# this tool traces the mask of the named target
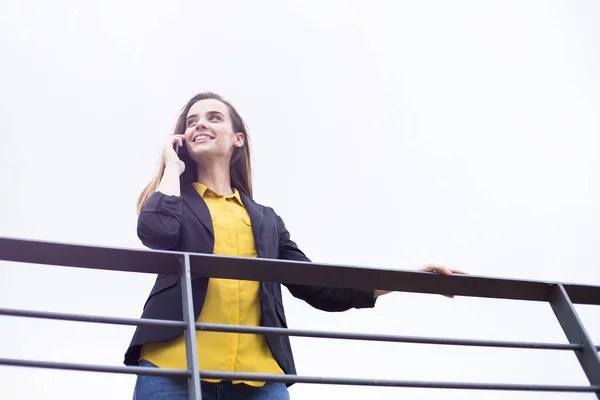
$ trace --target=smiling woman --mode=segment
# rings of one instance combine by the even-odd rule
[[[165,145],[157,174],[138,199],[138,236],[146,247],[154,249],[248,257],[310,261],[291,239],[282,219],[270,208],[257,204],[252,198],[251,166],[248,133],[243,120],[233,106],[215,93],[202,93],[192,98],[183,109],[174,132]],[[195,318],[198,322],[275,327],[287,327],[280,283],[196,278],[192,283]],[[296,374],[289,337],[197,331],[198,361],[201,370],[284,374]],[[183,329],[140,326],[136,330],[125,356],[125,365],[139,365],[150,368],[187,368]],[[292,295],[319,309],[331,312],[373,307],[377,297],[388,292],[286,284]],[[226,381],[202,379],[202,398],[228,400],[246,399],[261,400],[289,400],[286,384],[249,381]],[[175,275],[159,275],[144,307],[142,318],[183,320],[179,277]],[[135,400],[187,399],[186,379],[148,376],[138,376],[134,393]],[[450,274],[455,271],[431,265],[426,271]]]
[[[208,92],[196,95],[184,107],[177,121],[174,133],[169,139],[159,163],[158,172],[152,181],[144,190],[138,199],[137,208],[139,214],[150,197],[162,184],[161,188],[165,194],[179,195],[179,183],[177,179],[163,179],[165,172],[169,175],[179,172],[181,184],[199,181],[199,175],[207,179],[210,173],[216,170],[216,164],[212,164],[211,160],[221,159],[219,171],[224,172],[229,170],[231,185],[226,184],[237,189],[252,197],[251,165],[250,158],[250,142],[245,123],[235,108],[217,94]],[[178,158],[178,153],[171,151],[173,148],[182,150]],[[167,170],[166,166],[175,167],[173,171]],[[185,143],[191,144],[189,153]],[[215,180],[219,182],[224,182],[223,178]],[[202,146],[198,144],[211,141]]]

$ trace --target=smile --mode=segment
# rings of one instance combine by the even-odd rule
[[[200,134],[196,136],[195,136],[192,141],[196,143],[199,143],[206,142],[206,141],[214,139],[214,138],[206,134]]]

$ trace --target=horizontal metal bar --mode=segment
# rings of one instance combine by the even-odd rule
[[[0,260],[28,263],[118,271],[161,274],[178,274],[182,253],[172,252],[130,249],[101,246],[62,243],[36,240],[30,240],[0,237]]]
[[[377,268],[371,268],[312,263],[286,260],[283,266],[281,260],[225,257],[219,256],[194,254],[190,257],[192,269],[195,276],[229,279],[253,280],[291,284],[314,285],[332,287],[344,287],[367,290],[380,289],[407,292],[437,294],[449,294],[476,297],[539,301],[548,301],[553,287],[553,283],[482,277],[470,275],[456,275],[450,276],[420,271],[411,271]],[[597,300],[600,305],[600,287],[596,287],[598,294]]]
[[[369,386],[453,389],[524,391],[564,392],[600,392],[600,386],[573,386],[551,385],[481,383],[459,382],[419,381],[355,378],[286,375],[247,373],[232,373],[216,371],[206,371],[201,370],[200,374],[203,378],[229,380],[268,381],[276,382]],[[140,367],[131,367],[70,363],[0,358],[0,365],[81,371],[160,376],[178,376],[187,377],[191,374],[188,370]]]
[[[507,391],[532,391],[555,392],[600,392],[600,386],[575,386],[553,385],[518,384],[479,383],[463,382],[425,381],[392,380],[382,379],[326,377],[248,373],[231,373],[216,371],[200,371],[201,377],[209,379],[263,381],[294,383],[328,384],[341,385],[368,386],[397,387],[429,388],[444,389],[500,390]]]
[[[551,350],[581,350],[583,345],[575,344],[544,343],[464,339],[442,338],[382,334],[360,333],[311,330],[253,326],[218,324],[201,323],[195,323],[196,330],[253,334],[276,335],[302,337],[356,340],[407,343],[485,347]],[[185,328],[186,324],[182,321],[177,321],[150,319],[142,319],[63,313],[41,311],[0,308],[0,315],[70,321],[124,325],[144,325],[148,326]],[[600,346],[596,347],[600,350]]]
[[[566,283],[561,283],[567,293],[573,304],[585,304],[596,305],[600,304],[600,293],[598,289],[600,287],[596,286],[583,285]],[[557,286],[560,283],[556,283]]]
[[[185,328],[186,324],[182,321],[178,321],[151,319],[144,319],[102,316],[53,312],[32,310],[25,310],[0,308],[0,315],[22,317],[47,319],[69,321],[110,324],[120,325],[139,326],[171,327],[176,328]]]
[[[262,327],[220,324],[202,323],[196,323],[196,330],[272,335],[281,335],[286,336],[320,338],[353,340],[423,344],[467,346],[482,347],[509,348],[531,349],[542,350],[569,350],[573,351],[580,350],[583,346],[576,344],[568,344],[502,341],[467,339],[440,338],[426,337],[382,334],[360,333],[308,330],[284,328]]]
[[[157,368],[122,366],[118,366],[72,363],[49,361],[0,358],[0,365],[11,366],[40,368],[49,369],[72,370],[81,371],[110,373],[131,374],[157,376],[177,376],[188,377],[191,375],[190,371],[181,369]]]
[[[376,288],[397,291],[438,294],[451,294],[464,296],[541,301],[548,301],[555,286],[560,283],[496,278],[469,275],[463,276],[459,275],[449,276],[425,272],[337,265],[293,261],[220,256],[209,254],[190,254],[190,264],[193,277],[209,277],[323,286],[353,288],[371,290]],[[0,237],[0,260],[30,263],[124,271],[169,274],[177,274],[180,262],[185,253],[164,251],[138,250],[73,244]],[[573,303],[600,305],[600,286],[563,284]]]

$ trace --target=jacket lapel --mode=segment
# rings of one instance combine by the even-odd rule
[[[200,195],[193,186],[192,184],[186,184],[181,186],[181,190],[182,198],[190,208],[194,214],[200,221],[210,232],[214,240],[214,230],[210,213],[209,209],[205,202]]]
[[[250,217],[254,239],[258,256],[260,257],[264,257],[265,249],[265,244],[260,234],[264,219],[264,211],[262,206],[256,203],[248,196],[244,193],[240,191],[240,195],[243,203]]]

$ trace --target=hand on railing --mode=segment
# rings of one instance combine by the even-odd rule
[[[466,275],[469,273],[456,269],[450,269],[443,266],[435,265],[430,265],[421,269],[421,271],[436,273],[445,274],[443,275],[448,275],[461,274]],[[389,290],[375,290],[373,295],[377,298],[378,297],[393,292]],[[455,295],[443,295],[446,297],[453,298]]]

